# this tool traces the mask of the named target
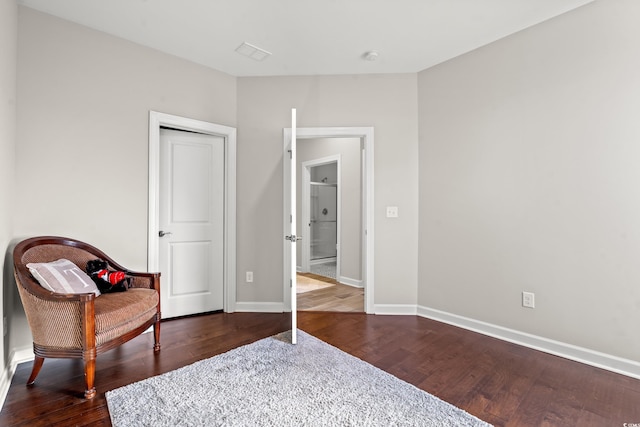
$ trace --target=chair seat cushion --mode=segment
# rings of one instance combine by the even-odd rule
[[[156,312],[156,308],[159,300],[158,293],[152,289],[132,288],[125,292],[104,294],[95,299],[95,310],[96,344],[98,346],[137,328],[155,316]]]

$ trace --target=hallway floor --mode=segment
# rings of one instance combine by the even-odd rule
[[[327,262],[316,264],[312,264],[310,267],[310,272],[316,275],[327,277],[336,280],[336,261],[331,262]]]
[[[323,311],[346,312],[364,312],[364,289],[341,284],[332,279],[314,274],[309,274],[299,273],[298,276],[303,278],[307,277],[327,283],[332,284],[332,286],[297,294],[297,306],[299,311]]]

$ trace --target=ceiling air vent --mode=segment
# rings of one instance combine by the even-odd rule
[[[258,61],[262,61],[271,55],[271,53],[263,49],[257,47],[247,42],[243,42],[235,51],[254,60]]]

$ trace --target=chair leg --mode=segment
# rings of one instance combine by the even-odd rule
[[[36,378],[39,373],[44,361],[44,357],[35,356],[35,357],[31,374],[27,382],[27,385],[32,385],[35,381]]]
[[[160,320],[157,320],[154,324],[154,352],[159,352],[161,347],[160,342]]]
[[[84,360],[85,380],[85,385],[86,387],[84,395],[85,399],[90,399],[94,398],[96,394],[96,390],[94,385],[95,373],[95,366],[96,360],[94,359]]]

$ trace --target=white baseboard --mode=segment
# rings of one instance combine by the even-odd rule
[[[309,264],[311,265],[315,265],[329,263],[337,262],[337,258],[335,257],[325,257],[327,258],[323,258],[312,260],[310,260]]]
[[[280,313],[285,312],[284,305],[282,302],[236,302],[235,307],[235,312],[265,312]]]
[[[377,315],[417,315],[417,305],[401,304],[374,304],[374,313]]]
[[[2,408],[7,396],[11,381],[13,377],[14,371],[11,370],[10,365],[7,365],[6,369],[2,372],[2,376],[0,379],[0,408]]]
[[[362,280],[356,279],[351,278],[343,276],[340,276],[337,281],[342,284],[350,286],[359,288],[363,288]]]
[[[0,380],[0,408],[2,408],[4,404],[12,379],[18,364],[31,361],[34,359],[33,347],[27,347],[12,351],[10,355],[9,360]]]
[[[11,354],[9,363],[13,365],[14,371],[16,366],[21,363],[33,361],[34,359],[33,346],[28,346],[18,349],[14,349]]]
[[[506,341],[582,363],[638,379],[640,379],[640,362],[622,358],[593,350],[553,340],[519,331],[449,313],[428,307],[417,306],[417,315],[428,318]]]

